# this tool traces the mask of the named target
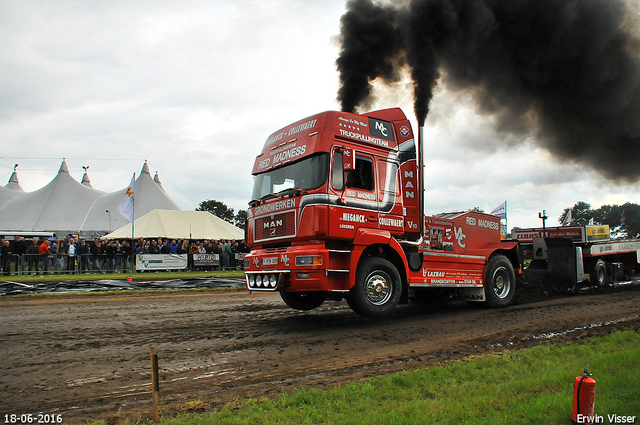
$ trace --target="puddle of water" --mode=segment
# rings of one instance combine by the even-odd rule
[[[556,332],[545,333],[531,336],[529,339],[539,340],[548,339],[558,336],[562,336],[573,332],[590,329],[596,328],[613,324],[621,323],[629,321],[638,319],[640,316],[638,315],[623,318],[591,324],[584,326],[574,328],[560,331]]]

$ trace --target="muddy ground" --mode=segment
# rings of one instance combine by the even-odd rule
[[[491,310],[459,302],[445,304],[401,306],[388,320],[369,320],[353,314],[345,303],[328,302],[312,312],[297,312],[286,307],[277,294],[250,293],[240,290],[220,290],[0,297],[0,412],[4,420],[4,414],[52,413],[61,414],[64,422],[77,423],[100,418],[112,423],[121,418],[138,419],[152,416],[149,349],[155,345],[160,365],[160,404],[163,415],[171,415],[195,406],[211,409],[232,401],[274,395],[302,387],[320,388],[486,352],[579,339],[589,335],[605,334],[615,329],[640,329],[640,292],[637,288],[613,289],[607,294],[591,294],[526,302],[521,298],[508,308]]]

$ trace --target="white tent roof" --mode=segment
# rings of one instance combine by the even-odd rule
[[[9,189],[3,186],[0,186],[0,209],[13,198],[17,196],[23,195],[24,193],[14,190]]]
[[[7,235],[12,232],[37,231],[54,232],[61,235],[69,233],[79,233],[85,236],[94,236],[107,233],[129,222],[116,210],[123,198],[127,187],[115,192],[107,193],[94,189],[91,185],[86,170],[81,184],[70,175],[66,162],[63,160],[57,175],[49,184],[33,192],[25,193],[21,189],[11,188],[13,175],[6,187],[0,187],[0,233]],[[146,161],[135,183],[135,216],[139,217],[155,209],[180,210],[179,206],[154,181],[150,175]],[[17,185],[17,175],[14,183]]]
[[[0,221],[2,230],[29,231],[44,231],[77,232],[81,227],[87,212],[95,201],[103,192],[85,186],[76,181],[69,173],[67,164],[63,161],[57,175],[49,184],[38,190],[13,197],[0,210]]]
[[[133,239],[161,237],[171,239],[219,239],[242,240],[244,236],[244,231],[223,220],[207,211],[186,211],[164,210],[156,209],[135,220]],[[124,226],[105,236],[108,239],[130,239],[132,235],[131,222]]]

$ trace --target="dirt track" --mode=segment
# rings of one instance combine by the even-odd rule
[[[151,411],[149,347],[155,345],[159,358],[162,414],[169,415],[186,408],[188,401],[200,400],[210,408],[236,400],[274,394],[300,387],[321,387],[479,353],[604,333],[621,328],[640,328],[640,291],[629,289],[602,295],[586,295],[521,304],[498,310],[489,310],[464,304],[401,306],[391,319],[377,321],[362,318],[352,313],[345,303],[328,302],[313,312],[297,312],[286,307],[277,294],[261,294],[224,290],[164,292],[133,292],[110,295],[67,295],[0,298],[0,414],[18,414],[44,412],[62,414],[64,422],[78,423],[87,420],[150,417]]]

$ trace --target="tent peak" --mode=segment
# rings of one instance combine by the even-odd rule
[[[150,175],[149,166],[148,168],[147,160],[145,160],[143,167],[141,171],[141,174],[145,173]]]
[[[88,174],[88,170],[89,166],[85,166],[81,167],[84,169],[84,174],[81,183],[86,186],[91,187],[92,187]]]
[[[14,190],[24,191],[20,185],[19,182],[16,169],[17,171],[18,164],[15,164],[14,169],[9,179],[7,184],[5,186],[6,188]]]
[[[66,162],[66,158],[63,158],[63,160],[59,170],[58,173],[65,173],[69,174],[69,172],[68,167]]]
[[[164,191],[164,187],[163,187],[158,175],[158,174],[157,170],[153,179],[156,184]]]

